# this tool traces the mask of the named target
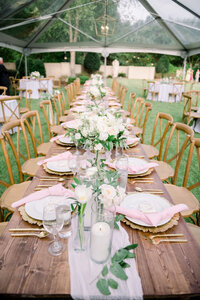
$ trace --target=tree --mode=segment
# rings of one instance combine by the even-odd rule
[[[84,68],[90,73],[92,73],[98,71],[100,67],[100,59],[99,54],[95,53],[90,53],[90,52],[86,54],[84,62]]]
[[[164,55],[160,57],[156,66],[156,72],[158,73],[162,73],[162,74],[170,72],[169,71],[169,60],[167,56]]]

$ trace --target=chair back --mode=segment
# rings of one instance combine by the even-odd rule
[[[142,108],[140,112],[139,118],[137,118],[137,127],[141,128],[142,130],[141,139],[141,143],[144,143],[144,139],[146,127],[147,122],[149,114],[152,109],[152,104],[150,103],[145,102],[142,104]]]
[[[163,157],[163,161],[164,161],[171,164],[174,168],[173,184],[176,184],[180,167],[182,163],[184,164],[183,156],[184,158],[185,156],[187,151],[192,141],[194,134],[193,130],[188,126],[184,124],[176,122],[173,125],[170,132],[166,145]]]
[[[39,86],[38,91],[41,92],[47,92],[48,90],[49,82],[49,78],[39,78],[37,79],[39,82]]]
[[[30,112],[31,108],[31,98],[32,90],[26,90],[25,93],[25,103],[26,109],[27,107]]]
[[[191,97],[192,101],[191,102],[191,108],[192,110],[197,110],[200,105],[200,91],[196,90],[191,90],[187,92],[187,95]],[[195,106],[195,109],[194,108]]]
[[[116,95],[117,87],[117,80],[115,77],[112,82],[112,90]]]
[[[188,126],[190,122],[190,118],[192,103],[192,98],[188,95],[185,93],[183,93],[184,105],[183,113],[182,118],[183,122],[185,118],[187,120],[187,124]]]
[[[127,88],[123,87],[122,92],[121,90],[120,101],[122,105],[122,108],[124,108],[124,104],[127,92]]]
[[[3,86],[0,86],[0,91],[2,91],[1,95],[6,95],[7,87]]]
[[[60,123],[59,120],[59,118],[63,115],[63,111],[61,101],[60,95],[59,97],[58,94],[56,95],[51,99],[53,110],[55,113],[55,115],[54,116],[56,125]]]
[[[173,119],[171,115],[166,113],[158,112],[156,116],[153,128],[153,130],[150,144],[155,147],[158,146],[159,146],[159,151],[158,160],[161,160],[162,153],[165,139],[170,128],[173,123]]]
[[[137,124],[138,120],[142,107],[143,103],[144,103],[144,99],[139,97],[135,100],[131,114],[131,118],[135,120],[135,124]]]
[[[169,93],[169,98],[172,98],[168,100],[171,101],[169,102],[176,101],[174,102],[181,101],[182,97],[182,93],[184,92],[184,83],[182,82],[174,82],[172,85],[172,91],[173,92]]]
[[[133,106],[134,101],[136,96],[136,93],[130,93],[129,96],[127,108],[127,112],[128,111],[131,113]]]
[[[20,112],[19,114],[20,109],[20,105],[21,97],[19,96],[4,96],[2,99],[0,96],[0,123],[6,123],[12,121],[10,120],[18,119],[20,116]]]
[[[54,126],[55,124],[54,114],[52,104],[50,100],[45,100],[40,102],[40,107],[42,108],[43,112],[46,122],[48,130],[49,139],[49,141],[52,136],[51,130],[51,126]]]
[[[22,115],[21,119],[22,127],[23,132],[24,130],[24,135],[26,135],[32,142],[34,154],[35,157],[37,157],[37,146],[43,143],[43,135],[42,130],[41,123],[38,111],[34,110],[36,111],[30,111]]]
[[[185,187],[187,187],[187,189],[191,190],[199,186],[200,186],[200,178],[198,177],[193,176],[192,168],[198,169],[199,172],[200,170],[200,138],[193,138],[188,155],[188,157],[186,165],[183,183],[184,188]],[[189,176],[190,174],[191,171],[191,176]]]

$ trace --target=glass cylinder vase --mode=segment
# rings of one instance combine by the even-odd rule
[[[109,259],[111,251],[112,241],[113,232],[115,216],[115,212],[112,211],[112,212],[106,209],[101,205],[103,204],[98,205],[98,203],[94,203],[92,206],[91,228],[90,239],[90,256],[92,260],[94,262],[99,264],[104,263]]]
[[[76,218],[76,233],[74,238],[73,243],[74,250],[78,252],[85,251],[86,249],[86,242],[84,228],[84,216],[80,215],[77,215]]]

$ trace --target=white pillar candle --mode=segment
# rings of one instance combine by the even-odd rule
[[[111,230],[110,225],[104,222],[98,222],[93,225],[91,231],[91,257],[95,262],[102,262],[106,261],[109,255],[110,249],[111,234]]]

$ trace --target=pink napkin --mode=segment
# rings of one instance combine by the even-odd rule
[[[65,137],[65,134],[61,134],[63,135],[58,135],[50,139],[50,142],[53,142],[63,137]],[[63,125],[63,124],[62,123],[62,125]]]
[[[73,191],[69,189],[65,189],[62,185],[62,183],[60,183],[58,184],[53,186],[39,191],[33,193],[25,197],[20,200],[13,203],[12,206],[14,208],[22,205],[29,202],[39,200],[47,196],[51,196],[49,195],[56,196],[62,196],[71,197],[75,197],[75,195]]]
[[[62,153],[61,153],[52,157],[42,160],[37,162],[38,165],[41,165],[47,162],[52,161],[66,160],[70,160],[73,156],[73,154],[71,152],[67,151]]]
[[[147,169],[148,169],[158,166],[158,164],[156,163],[146,163],[145,165],[141,166],[128,166],[128,173],[134,174],[138,174],[136,173],[144,171]],[[115,169],[116,168],[115,164],[116,166],[116,161],[112,162],[110,162],[106,161],[105,164],[106,164],[110,167]]]
[[[130,145],[134,144],[135,142],[140,141],[140,138],[128,137],[127,140],[127,144]]]
[[[179,204],[170,207],[166,209],[161,212],[153,213],[146,213],[146,214],[138,210],[134,209],[129,209],[118,206],[116,208],[116,213],[119,213],[131,218],[143,221],[145,223],[153,226],[157,226],[162,220],[165,220],[171,218],[177,213],[188,209],[187,205],[183,204]]]

